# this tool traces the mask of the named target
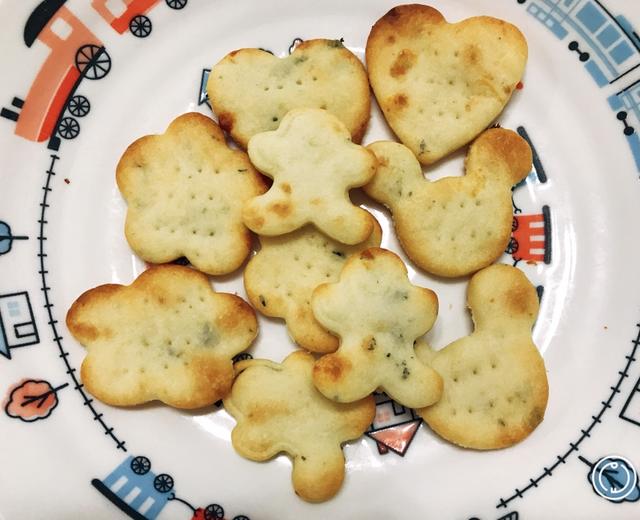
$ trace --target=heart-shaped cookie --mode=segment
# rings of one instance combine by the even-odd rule
[[[367,125],[370,113],[370,99],[368,79],[363,65],[356,56],[344,47],[341,40],[314,39],[303,42],[287,58],[279,58],[261,49],[247,48],[231,52],[212,68],[207,85],[208,96],[221,127],[230,134],[236,142],[246,149],[250,138],[255,134],[276,129],[287,112],[296,108],[317,108],[324,109],[339,118],[349,131],[354,142],[360,143]]]
[[[522,76],[527,59],[527,43],[521,32],[514,26],[504,21],[485,16],[469,18],[454,24],[449,24],[438,10],[422,5],[402,5],[392,9],[373,25],[366,47],[366,59],[370,83],[387,121],[400,140],[412,150],[422,164],[430,164],[469,142],[489,125],[503,109]]]

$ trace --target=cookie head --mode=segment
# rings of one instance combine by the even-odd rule
[[[314,387],[312,382],[313,356],[300,350],[290,355],[280,364],[265,360],[250,360],[237,363],[238,376],[229,395],[224,401],[225,409],[236,419],[237,424],[232,433],[232,445],[241,455],[252,460],[263,461],[271,458],[281,452],[287,453],[293,461],[292,483],[297,494],[306,501],[317,502],[327,500],[337,493],[343,483],[345,462],[341,447],[344,442],[361,436],[373,420],[375,413],[375,403],[372,396],[350,404],[339,404],[326,399]]]
[[[168,265],[154,267],[144,272],[130,286],[104,285],[87,291],[76,300],[68,312],[66,322],[71,333],[88,350],[81,369],[82,382],[90,393],[107,404],[126,406],[157,400],[178,408],[197,408],[212,404],[228,394],[233,378],[232,357],[248,347],[258,333],[254,310],[239,297],[213,291],[206,276],[188,267]]]
[[[411,151],[401,144],[389,142],[376,142],[368,147],[377,157],[379,165],[376,175],[364,188],[368,195],[386,205],[392,212],[395,229],[403,249],[418,266],[429,272],[440,276],[455,277],[469,274],[489,265],[502,255],[511,236],[512,214],[511,187],[529,174],[532,158],[530,147],[518,134],[509,130],[498,128],[485,131],[470,147],[465,164],[465,175],[461,177],[445,177],[433,182],[424,178],[420,165]]]
[[[437,313],[437,298],[433,291],[412,285],[402,260],[393,253],[384,249],[372,248],[348,259],[337,283],[320,285],[313,293],[312,309],[319,322],[341,338],[338,352],[321,357],[314,367],[314,384],[326,396],[338,402],[352,402],[380,388],[402,405],[415,408],[438,401],[442,388],[440,377],[416,358],[413,347],[414,340],[428,331],[434,323]]]
[[[250,138],[259,133],[276,129],[288,111],[297,108],[323,108],[340,119],[348,130],[354,142],[360,142],[366,128],[370,111],[370,99],[368,79],[362,63],[338,40],[315,39],[306,41],[298,45],[289,57],[279,58],[261,49],[247,48],[231,52],[212,68],[207,85],[208,97],[223,129],[231,134],[235,141],[246,149]]]
[[[548,385],[544,362],[531,338],[531,329],[538,312],[537,295],[535,289],[520,270],[514,267],[497,264],[479,272],[469,281],[468,300],[476,328],[471,335],[458,340],[436,352],[431,351],[422,343],[415,348],[418,356],[436,370],[444,379],[444,390],[439,403],[417,411],[432,429],[447,440],[464,447],[486,450],[508,447],[526,438],[543,420],[548,398]]]
[[[198,269],[209,274],[225,274],[237,269],[249,253],[251,244],[250,232],[242,223],[241,208],[244,201],[265,191],[263,180],[253,167],[245,153],[227,148],[222,132],[211,119],[197,113],[188,113],[175,119],[164,134],[143,137],[129,146],[118,163],[116,175],[118,186],[127,203],[125,233],[128,243],[137,255],[151,263],[165,263],[184,256]]]
[[[296,109],[288,113],[277,130],[256,135],[250,140],[248,152],[252,162],[261,171],[273,179],[273,185],[266,194],[247,200],[243,209],[243,220],[250,229],[261,235],[274,236],[291,232],[309,223],[313,224],[328,236],[345,244],[357,244],[367,239],[373,230],[373,219],[369,213],[351,203],[347,190],[365,184],[375,174],[377,163],[374,155],[364,148],[352,143],[347,129],[337,118],[323,109]]]
[[[366,62],[373,91],[387,121],[400,140],[416,155],[422,164],[430,164],[462,146],[482,132],[502,111],[523,74],[528,52],[525,38],[516,27],[504,21],[485,16],[475,17],[449,24],[440,12],[429,6],[412,4],[394,7],[373,26],[366,45]]]

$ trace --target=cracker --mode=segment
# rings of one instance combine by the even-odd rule
[[[231,387],[233,376],[232,357],[250,345],[257,333],[257,321],[253,309],[238,296],[214,292],[206,276],[190,268],[176,265],[163,265],[147,269],[129,286],[111,284],[99,286],[84,293],[74,302],[67,315],[66,322],[71,334],[88,350],[81,369],[82,382],[90,393],[107,404],[126,406],[159,400],[173,407],[191,409],[210,405],[225,396]]]
[[[370,114],[370,97],[368,80],[364,67],[357,57],[342,45],[340,40],[314,39],[299,44],[289,57],[278,58],[261,49],[247,48],[231,52],[212,68],[207,85],[208,97],[221,125],[245,150],[251,137],[259,133],[277,129],[283,117],[290,109],[307,107],[325,109],[340,119],[349,131],[354,142],[361,142]]]
[[[287,453],[293,460],[292,482],[295,492],[303,499],[313,502],[325,501],[335,495],[343,483],[345,467],[345,462],[341,447],[344,442],[360,437],[372,422],[375,414],[375,403],[372,395],[351,404],[338,404],[323,397],[313,386],[312,379],[314,356],[302,351],[296,351],[288,356],[281,365],[267,360],[240,361],[236,366],[237,371],[241,372],[235,381],[231,392],[224,402],[225,409],[238,421],[231,436],[233,446],[239,454],[252,460],[263,461],[271,458],[281,452]]]
[[[471,278],[468,289],[468,302],[476,329],[471,335],[460,339],[433,353],[422,342],[416,349],[418,356],[436,370],[444,379],[444,391],[441,399],[437,404],[417,411],[430,427],[442,437],[460,446],[482,450],[504,448],[519,442],[531,433],[543,419],[548,397],[548,386],[544,362],[532,340],[531,331],[537,315],[539,306],[536,290],[519,268],[498,264],[482,270]]]
[[[250,251],[251,235],[241,221],[241,203],[266,191],[263,178],[255,171],[245,153],[227,148],[223,133],[212,120],[198,113],[187,113],[174,120],[164,134],[141,137],[128,147],[117,166],[117,184],[128,205],[125,229],[127,241],[136,254],[146,261],[155,264],[168,262],[184,256],[200,271],[217,275],[232,272],[240,266]]]
[[[366,61],[370,82],[377,100],[388,123],[399,138],[418,158],[422,164],[430,164],[467,143],[485,129],[500,114],[522,77],[528,54],[526,39],[516,27],[504,21],[485,16],[471,18],[450,25],[436,9],[423,5],[402,5],[392,9],[373,26],[366,45]]]
[[[250,301],[255,308],[263,314],[284,319],[291,337],[299,345],[311,351],[325,353],[335,351],[338,347],[338,338],[330,333],[320,325],[313,315],[310,302],[313,290],[322,283],[338,281],[340,272],[347,258],[368,248],[380,245],[382,232],[378,223],[374,219],[374,231],[366,241],[354,246],[347,246],[328,237],[311,226],[307,226],[291,233],[277,237],[260,237],[261,249],[248,263],[244,272],[244,284]]]
[[[472,273],[494,262],[504,251],[511,235],[512,215],[511,187],[525,177],[531,169],[531,151],[527,142],[514,132],[504,129],[489,129],[470,146],[465,165],[466,174],[462,177],[446,177],[434,182],[425,179],[419,163],[409,149],[398,143],[378,142],[368,146],[376,155],[380,164],[376,176],[364,189],[367,194],[386,205],[391,210],[396,233],[404,250],[417,265],[430,273],[447,277],[454,277]]]
[[[371,248],[347,260],[337,283],[322,285],[315,289],[312,299],[312,309],[319,322],[329,330],[341,336],[340,346],[336,353],[325,355],[316,362],[313,376],[314,384],[327,397],[338,402],[350,402],[362,398],[377,389],[383,390],[398,403],[412,408],[427,406],[439,400],[442,389],[442,381],[438,374],[418,360],[414,352],[414,340],[428,331],[434,323],[438,309],[437,297],[433,291],[412,285],[408,279],[406,267],[400,258],[390,251],[378,248]]]
[[[374,176],[377,165],[375,156],[365,148],[351,142],[349,132],[337,118],[323,109],[294,109],[285,116],[278,130],[255,135],[250,141],[248,152],[252,162],[259,170],[275,180],[267,193],[246,202],[243,211],[244,222],[253,231],[262,235],[273,236],[288,233],[310,223],[332,238],[346,244],[357,244],[367,239],[373,230],[373,217],[366,211],[352,204],[349,198],[348,189],[364,185]]]

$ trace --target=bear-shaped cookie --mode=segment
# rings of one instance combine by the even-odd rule
[[[416,408],[435,403],[442,393],[442,381],[439,375],[416,358],[413,341],[430,330],[437,316],[438,304],[434,291],[410,284],[405,265],[397,255],[384,249],[371,248],[351,257],[344,265],[338,282],[321,285],[314,290],[311,304],[315,316],[322,325],[340,337],[340,345],[337,352],[325,355],[316,362],[313,375],[314,384],[327,397],[338,402],[353,402],[380,388],[401,405]]]
[[[425,179],[419,163],[409,149],[398,143],[388,142],[372,143],[368,148],[376,154],[380,166],[372,181],[364,187],[365,192],[374,199],[381,202],[391,210],[396,233],[405,252],[422,269],[440,276],[455,277],[472,273],[493,263],[504,251],[511,235],[512,217],[511,187],[530,173],[532,159],[531,150],[526,141],[513,131],[498,128],[488,130],[479,136],[469,149],[465,164],[466,174],[461,177],[446,177],[433,182]]]
[[[347,404],[336,403],[327,399],[316,390],[312,382],[312,372],[315,358],[310,354],[300,350],[289,355],[281,365],[268,360],[255,360],[241,361],[236,364],[236,370],[239,374],[228,397],[224,399],[224,408],[238,421],[231,436],[233,446],[239,454],[251,460],[264,461],[283,451],[291,457],[293,464],[292,481],[295,492],[304,500],[315,502],[327,500],[336,494],[342,485],[345,471],[345,461],[341,446],[344,442],[360,437],[372,423],[375,413],[375,403],[372,396]]]
[[[537,292],[522,271],[512,266],[498,264],[479,271],[470,280],[468,290],[468,302],[475,328],[472,334],[453,342],[437,352],[432,351],[422,340],[416,347],[417,355],[440,374],[445,382],[441,400],[432,406],[418,410],[428,425],[442,437],[460,446],[482,450],[504,448],[519,442],[531,433],[543,420],[548,398],[548,385],[544,361],[532,340],[532,327],[537,317],[539,305]]]

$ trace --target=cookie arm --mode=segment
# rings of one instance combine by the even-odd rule
[[[502,177],[509,187],[519,182],[527,176],[532,167],[532,150],[526,141],[516,133],[510,130],[501,128],[493,128],[482,133],[471,146],[466,161],[467,174],[472,176],[482,169]]]

